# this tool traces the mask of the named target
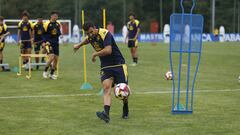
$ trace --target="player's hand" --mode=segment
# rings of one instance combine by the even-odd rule
[[[75,53],[80,47],[81,46],[77,44],[73,46],[74,52]]]
[[[3,41],[3,37],[1,37],[0,40],[1,43]]]
[[[96,60],[96,56],[97,56],[95,51],[92,55],[92,62],[95,62]]]

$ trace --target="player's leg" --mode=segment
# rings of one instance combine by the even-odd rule
[[[58,56],[54,54],[54,58],[51,69],[50,74],[50,79],[56,80],[57,78],[57,76],[53,73],[57,70]]]
[[[114,79],[116,84],[123,83],[128,84],[128,73],[126,64],[123,65],[123,66],[115,68],[114,71]],[[124,99],[123,102],[123,107],[122,118],[124,119],[128,119],[129,110],[128,103],[128,99]]]
[[[135,41],[131,40],[129,41],[128,42],[128,46],[130,49],[131,54],[133,62],[131,65],[132,66],[136,66],[137,62],[136,54],[137,56],[136,51],[136,49],[135,44],[136,46]]]
[[[3,62],[3,55],[4,43],[0,43],[0,64],[4,63]],[[4,66],[1,67],[3,71],[4,69],[5,71]]]
[[[34,44],[34,48],[35,54],[39,54],[40,50],[40,45],[41,44],[38,43]],[[38,63],[39,63],[39,57],[35,57],[35,62]],[[39,65],[37,65],[36,67],[37,71],[39,69]]]
[[[103,120],[107,123],[110,121],[109,115],[111,103],[111,90],[113,83],[113,77],[111,69],[102,69],[101,72],[101,76],[102,86],[104,90],[103,103],[104,101],[104,111],[102,112],[96,112],[97,117],[98,117]]]
[[[47,52],[46,48],[42,47],[42,54],[47,54]],[[45,59],[46,58],[42,57],[41,62],[44,63],[45,63]]]
[[[138,49],[138,41],[136,41],[138,40],[134,41],[134,47],[131,49],[133,49],[132,52],[133,62],[137,64],[138,62],[137,47]]]
[[[110,112],[111,100],[111,90],[113,82],[113,79],[109,78],[107,79],[105,79],[102,83],[104,91],[103,101],[104,103],[104,111],[102,112],[96,112],[97,117],[98,117],[103,120],[107,123],[110,121],[109,112]]]
[[[49,54],[48,55],[48,60],[45,67],[43,74],[44,79],[45,78],[48,78],[48,70],[50,66],[51,66],[53,61],[54,61],[54,55],[55,54],[51,53]]]

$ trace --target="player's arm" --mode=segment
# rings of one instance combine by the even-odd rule
[[[83,41],[78,44],[75,44],[73,47],[75,53],[79,48],[81,48],[83,46],[88,44],[89,42],[88,38],[85,38]]]
[[[138,36],[140,32],[140,25],[138,21],[137,26],[137,32],[134,38],[134,40],[137,40]]]
[[[34,29],[33,31],[34,24],[33,26],[32,22],[30,22],[30,29],[29,30],[30,40],[33,45],[34,37],[33,33]]]
[[[6,36],[10,35],[10,32],[7,32],[1,36],[0,41],[1,43],[3,40],[3,38],[4,40]]]
[[[140,32],[140,28],[137,28],[137,32],[134,38],[134,40],[137,40],[138,36]]]
[[[101,51],[93,53],[93,55],[94,57],[99,56],[101,57],[104,56],[110,55],[112,52],[112,46],[110,45],[108,45],[101,50]]]

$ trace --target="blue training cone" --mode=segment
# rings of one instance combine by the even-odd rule
[[[91,84],[86,82],[80,87],[80,90],[92,90],[93,88]]]
[[[98,94],[99,96],[103,96],[103,94],[104,90],[102,88]]]

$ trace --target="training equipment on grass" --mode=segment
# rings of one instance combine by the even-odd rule
[[[22,75],[22,66],[23,68],[22,61],[22,57],[27,57],[28,59],[28,64],[26,64],[24,68],[28,70],[28,75],[26,75],[26,78],[29,79],[31,78],[31,73],[33,66],[40,65],[38,66],[43,65],[47,65],[44,63],[31,63],[31,59],[34,58],[39,57],[37,58],[46,57],[47,59],[47,54],[20,54],[19,59],[19,65],[18,70],[19,70],[17,74],[18,76]]]
[[[83,65],[84,73],[83,75],[84,79],[84,83],[81,85],[80,90],[89,90],[93,89],[92,85],[91,84],[87,82],[87,72],[86,57],[86,48],[87,47],[83,46]],[[106,10],[104,9],[102,10],[103,18],[103,28],[106,28]],[[83,25],[85,21],[85,17],[84,10],[82,10],[81,18],[82,20],[82,25]],[[83,39],[85,35],[84,30],[82,30],[82,39]],[[99,95],[102,95],[103,94],[103,90],[102,89],[99,93]]]
[[[173,72],[169,71],[165,73],[165,79],[168,80],[172,80],[172,73]]]
[[[2,63],[1,65],[0,63],[0,68],[3,67],[4,69],[4,71],[10,71],[10,67],[8,63]]]
[[[114,89],[114,93],[115,97],[121,100],[126,99],[129,97],[130,93],[130,89],[128,85],[124,83],[120,83],[116,85]]]
[[[193,5],[192,5],[190,13],[185,13],[183,5],[183,0],[181,0],[180,6],[181,4],[182,13],[173,13],[170,18],[170,64],[172,75],[172,114],[191,114],[193,111],[193,103],[194,89],[194,85],[196,78],[200,61],[202,46],[202,41],[203,21],[203,16],[199,14],[191,14],[195,6],[195,0],[192,0]]]
[[[87,74],[86,59],[86,48],[87,47],[83,46],[83,62],[84,76],[84,83],[81,85],[80,90],[89,90],[93,89],[92,85],[91,84],[87,82]],[[85,18],[84,14],[84,10],[82,10],[82,17],[81,15],[82,23],[82,27],[84,23],[84,16]],[[84,37],[85,35],[84,30],[82,30],[82,39],[86,37]]]

